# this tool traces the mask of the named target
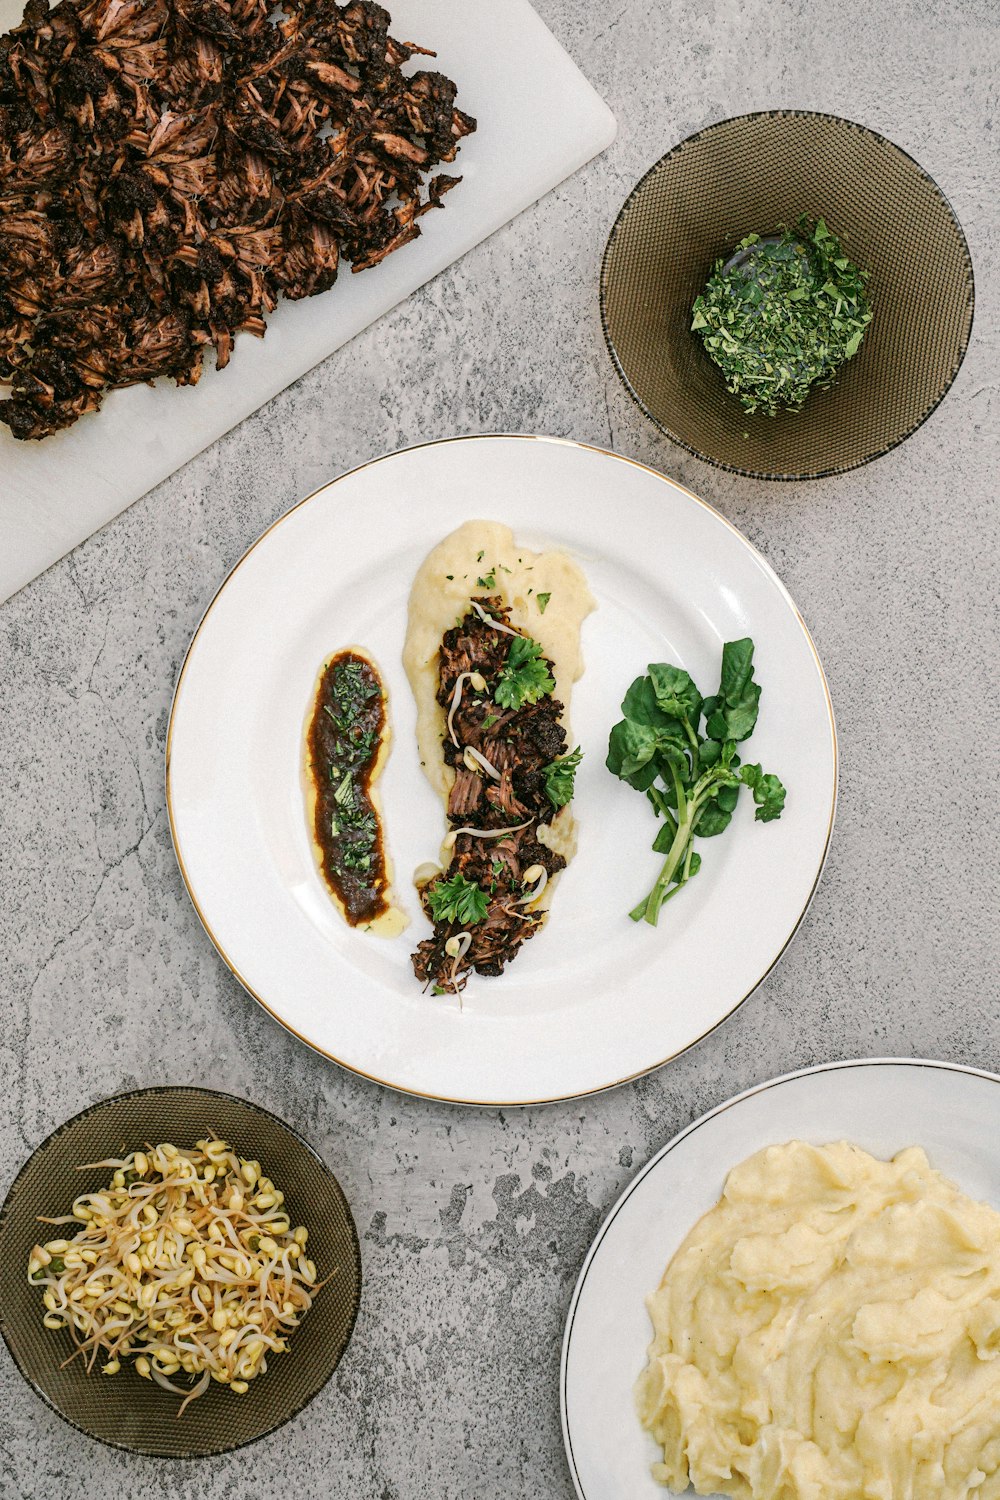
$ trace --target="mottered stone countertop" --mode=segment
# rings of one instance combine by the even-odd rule
[[[601,1217],[637,1168],[677,1129],[734,1093],[783,1070],[851,1055],[920,1055],[997,1068],[997,692],[996,477],[1000,463],[1000,232],[995,185],[1000,178],[1000,20],[992,0],[830,0],[820,7],[801,0],[537,0],[542,15],[616,112],[620,136],[607,152],[164,483],[0,609],[0,1193],[28,1153],[62,1120],[105,1094],[150,1083],[195,1081],[248,1096],[284,1117],[316,1145],[344,1184],[361,1234],[366,1290],[354,1339],[334,1379],[304,1415],[259,1445],[216,1460],[180,1465],[109,1451],[67,1427],[35,1398],[0,1348],[0,1497],[23,1497],[322,1497],[337,1500],[570,1500],[556,1398],[560,1337],[572,1285]],[[428,438],[488,430],[552,433],[600,444],[659,467],[719,507],[771,560],[803,612],[824,660],[837,712],[842,760],[839,816],[825,878],[795,941],[778,968],[722,1029],[660,1072],[601,1097],[534,1110],[477,1112],[405,1098],[342,1072],[292,1039],[240,989],[206,939],[177,874],[164,808],[162,758],[172,686],[191,632],[228,569],[263,528],[322,481],[381,452]],[[977,309],[971,349],[948,400],[901,449],[848,476],[799,485],[758,484],[711,469],[660,437],[626,396],[604,351],[595,296],[600,253],[621,201],[650,163],[681,138],[717,118],[771,106],[815,107],[871,124],[915,156],[944,188],[966,229],[977,271]]]

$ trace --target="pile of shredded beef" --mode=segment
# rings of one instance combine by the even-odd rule
[[[566,752],[566,734],[560,722],[565,706],[552,696],[513,710],[500,710],[491,699],[510,649],[512,636],[496,631],[471,609],[457,626],[445,633],[440,651],[438,701],[447,713],[460,674],[478,671],[486,681],[485,694],[465,690],[452,722],[460,749],[446,736],[443,747],[444,759],[456,772],[447,815],[451,828],[512,829],[504,838],[480,839],[468,834],[458,835],[449,867],[423,889],[424,913],[434,921],[427,896],[438,884],[460,872],[489,896],[487,918],[469,928],[473,942],[457,967],[444,945],[462,929],[458,922],[435,922],[433,936],[420,942],[412,958],[417,979],[450,992],[463,988],[471,970],[486,976],[497,976],[542,923],[543,915],[530,907],[514,905],[526,892],[523,872],[540,864],[550,877],[565,867],[565,859],[537,839],[539,823],[550,824],[555,813],[546,793],[542,768]],[[462,753],[467,745],[477,750],[502,774],[499,781],[466,767]],[[483,597],[475,601],[487,614],[506,624],[510,614],[499,598]]]
[[[449,162],[476,122],[455,107],[456,86],[439,72],[419,71],[405,78],[400,66],[422,48],[390,38],[388,12],[368,0],[283,0],[277,25],[268,0],[62,0],[50,11],[45,0],[29,0],[22,25],[0,38],[0,380],[13,386],[0,416],[17,438],[42,438],[99,407],[105,390],[168,374],[181,385],[197,382],[208,344],[220,369],[228,362],[236,332],[262,333],[280,295],[300,299],[332,286],[342,254],[358,272],[419,235],[418,220],[459,178],[423,175],[438,162]]]

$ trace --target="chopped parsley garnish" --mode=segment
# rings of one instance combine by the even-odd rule
[[[362,664],[350,661],[337,664],[330,682],[330,694],[336,707],[336,711],[327,704],[322,705],[324,711],[343,735],[355,728],[354,739],[359,737],[355,727],[365,707],[379,692],[379,688],[366,678]]]
[[[710,357],[724,373],[728,390],[739,398],[745,412],[775,414],[782,409],[798,410],[813,387],[828,385],[839,368],[857,352],[872,315],[864,286],[868,277],[843,254],[840,243],[821,217],[813,224],[803,215],[795,228],[774,236],[746,235],[728,260],[720,259],[692,309],[692,330],[699,334]]]
[[[476,884],[469,881],[462,873],[458,872],[447,880],[443,880],[428,888],[426,895],[434,922],[459,922],[464,928],[485,920],[488,910],[487,894]]]
[[[582,749],[578,746],[574,751],[553,761],[544,767],[542,772],[547,797],[554,807],[559,809],[569,803],[574,794],[575,775],[582,758]]]
[[[332,817],[330,827],[331,835],[340,841],[339,857],[346,868],[363,871],[370,869],[377,833],[377,821],[373,812],[358,802],[349,772],[333,795],[340,811]]]
[[[539,643],[528,637],[519,635],[512,639],[507,661],[500,674],[494,694],[495,701],[502,708],[518,710],[525,704],[536,702],[554,692],[555,682],[550,674]]]
[[[543,615],[551,598],[551,591],[547,592],[541,592],[536,596],[540,614],[541,612]]]
[[[477,586],[489,590],[493,590],[496,586],[495,566],[485,576],[477,578]]]
[[[484,550],[481,550],[477,553],[476,560],[477,563],[481,562],[485,554]]]

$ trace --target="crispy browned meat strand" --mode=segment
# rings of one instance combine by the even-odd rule
[[[485,839],[460,833],[448,868],[423,889],[422,902],[428,918],[434,921],[428,894],[458,873],[480,888],[487,899],[487,916],[470,927],[471,944],[458,963],[446,951],[446,942],[463,930],[460,922],[435,921],[433,936],[420,942],[412,958],[417,979],[450,991],[463,988],[471,969],[484,976],[497,976],[542,923],[542,916],[531,907],[517,904],[529,888],[522,877],[533,866],[541,866],[550,877],[565,868],[566,859],[539,841],[538,825],[551,822],[555,812],[546,792],[543,768],[566,751],[566,734],[560,722],[565,706],[552,696],[513,710],[501,710],[491,700],[510,650],[512,637],[495,630],[470,609],[458,625],[445,633],[440,651],[438,701],[447,713],[460,675],[478,671],[487,682],[484,694],[464,689],[452,723],[460,749],[446,736],[443,746],[444,760],[457,772],[449,798],[448,815],[451,828],[511,829],[507,836]],[[464,747],[476,749],[500,774],[499,781],[464,766]],[[475,600],[488,615],[507,624],[510,613],[499,598],[485,597]]]
[[[427,49],[389,37],[389,13],[369,0],[282,0],[283,20],[274,25],[268,0],[62,0],[50,11],[45,0],[28,0],[23,23],[0,39],[0,380],[13,386],[10,399],[0,403],[0,417],[18,438],[42,438],[100,406],[105,389],[169,375],[182,385],[198,381],[206,346],[213,345],[219,368],[228,363],[237,331],[260,335],[280,296],[300,299],[331,287],[342,255],[358,272],[419,235],[418,219],[461,179],[430,172],[437,163],[450,162],[475,121],[455,107],[456,85],[437,71],[403,76],[402,63]]]

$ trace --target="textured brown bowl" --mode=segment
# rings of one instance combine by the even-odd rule
[[[773,110],[722,121],[683,141],[650,169],[622,206],[605,250],[601,274],[601,309],[607,344],[621,377],[638,404],[669,437],[703,459],[754,478],[812,479],[850,469],[886,453],[913,432],[942,400],[960,368],[971,332],[974,301],[973,268],[964,235],[947,198],[907,153],[867,128],[828,114]],[[793,225],[802,213],[825,220],[856,264],[870,271],[868,290],[874,315],[859,351],[828,390],[811,392],[801,412],[747,416],[690,327],[692,306],[719,256],[728,256],[748,232],[767,234]]]
[[[361,1274],[359,1243],[351,1212],[338,1182],[316,1153],[284,1123],[260,1107],[221,1093],[189,1087],[159,1087],[116,1096],[96,1104],[65,1123],[35,1151],[16,1178],[0,1211],[0,1330],[21,1374],[54,1410],[79,1430],[112,1446],[155,1456],[193,1458],[220,1454],[259,1439],[297,1415],[333,1375],[350,1338],[360,1302]],[[178,1418],[179,1398],[136,1375],[129,1360],[115,1376],[102,1376],[99,1363],[88,1377],[80,1357],[61,1370],[60,1365],[75,1348],[69,1331],[44,1329],[41,1296],[27,1281],[27,1263],[33,1243],[53,1235],[37,1224],[37,1216],[65,1214],[78,1194],[107,1185],[110,1170],[76,1171],[79,1164],[164,1141],[187,1148],[210,1131],[231,1142],[240,1155],[258,1161],[283,1192],[293,1225],[304,1224],[309,1231],[309,1252],[320,1279],[333,1276],[290,1337],[288,1351],[269,1360],[267,1372],[250,1383],[247,1393],[239,1396],[216,1382]]]

